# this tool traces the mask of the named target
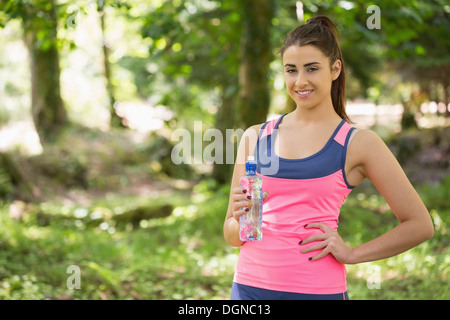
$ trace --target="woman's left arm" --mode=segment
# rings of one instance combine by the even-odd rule
[[[395,227],[384,234],[366,243],[350,248],[345,244],[335,230],[321,224],[309,224],[306,228],[320,228],[324,233],[320,235],[310,237],[307,241],[303,241],[302,245],[315,240],[322,240],[322,242],[301,251],[305,253],[321,247],[323,251],[310,260],[317,260],[329,253],[333,254],[341,263],[352,264],[377,260],[387,258],[401,253],[410,249],[431,238],[435,231],[428,210],[409,181],[400,165],[381,138],[371,130],[361,130],[355,136],[350,147],[353,159],[357,165],[353,168],[358,171],[360,175],[369,179],[385,199],[396,217],[400,223]]]

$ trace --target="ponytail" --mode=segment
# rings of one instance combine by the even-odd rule
[[[335,112],[342,118],[351,123],[350,119],[346,113],[345,108],[346,99],[345,90],[346,81],[345,74],[344,62],[341,50],[338,42],[339,34],[335,25],[327,16],[317,16],[307,20],[307,23],[299,26],[292,30],[288,35],[283,45],[280,50],[281,57],[282,57],[286,49],[293,45],[301,46],[312,45],[321,50],[325,56],[329,58],[330,63],[330,67],[339,59],[341,62],[341,72],[337,79],[332,82],[331,93],[332,102]]]

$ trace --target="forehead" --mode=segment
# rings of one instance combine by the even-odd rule
[[[288,64],[302,65],[311,62],[316,62],[327,63],[328,59],[322,52],[321,50],[314,46],[310,45],[302,46],[292,45],[285,50],[283,54],[283,64],[290,63]]]

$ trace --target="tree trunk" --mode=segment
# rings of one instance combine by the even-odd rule
[[[413,110],[412,105],[413,103],[411,99],[403,103],[404,110],[401,119],[401,130],[403,131],[411,129],[418,129],[418,127],[417,123],[415,119],[415,113]]]
[[[252,125],[265,122],[267,117],[270,104],[270,95],[268,85],[268,81],[269,67],[272,55],[270,39],[270,30],[274,13],[274,5],[273,0],[247,0],[241,2],[243,11],[243,32],[241,40],[239,78],[240,91],[239,94],[239,111],[241,118],[242,125],[246,128]]]
[[[222,97],[222,104],[217,113],[215,128],[221,131],[223,139],[223,145],[222,164],[215,163],[213,168],[212,177],[221,184],[228,184],[231,180],[233,168],[233,163],[227,163],[227,154],[233,150],[233,160],[236,158],[238,141],[235,144],[234,137],[232,141],[227,141],[226,129],[233,129],[236,124],[236,120],[235,118],[236,112],[235,108],[236,98],[235,92],[237,91],[237,78],[235,82],[224,87]]]
[[[0,198],[6,198],[10,195],[7,193],[11,193],[13,197],[29,201],[37,201],[40,196],[40,192],[38,188],[28,177],[26,170],[21,166],[22,162],[16,159],[12,156],[6,153],[0,152],[0,172],[3,176],[1,182],[7,184],[0,187]]]
[[[29,21],[24,23],[25,37],[25,41],[30,53],[30,63],[32,87],[32,113],[34,123],[42,144],[55,140],[58,136],[61,130],[67,124],[67,116],[60,92],[60,77],[59,56],[56,44],[57,40],[57,18],[54,4],[52,0],[50,6],[46,6],[45,9],[35,9],[34,15],[40,13],[45,15],[47,32],[45,38],[38,38],[37,35],[40,30]]]
[[[107,93],[109,101],[110,125],[112,127],[125,127],[122,121],[121,117],[119,117],[115,111],[115,102],[114,91],[111,79],[111,70],[109,60],[110,50],[108,44],[106,40],[105,31],[105,17],[104,4],[105,0],[97,0],[98,11],[100,18],[102,37],[102,46],[104,67],[106,86]]]

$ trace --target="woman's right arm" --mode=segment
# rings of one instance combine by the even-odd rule
[[[239,182],[240,178],[246,174],[245,167],[246,158],[253,155],[261,126],[261,125],[256,125],[249,128],[245,131],[240,141],[239,145],[231,183],[229,202],[226,216],[224,224],[224,238],[229,244],[235,247],[243,246],[244,241],[239,240],[239,217],[246,213],[245,209],[251,207],[251,201],[242,189]],[[264,194],[263,199],[267,198],[267,194]]]

